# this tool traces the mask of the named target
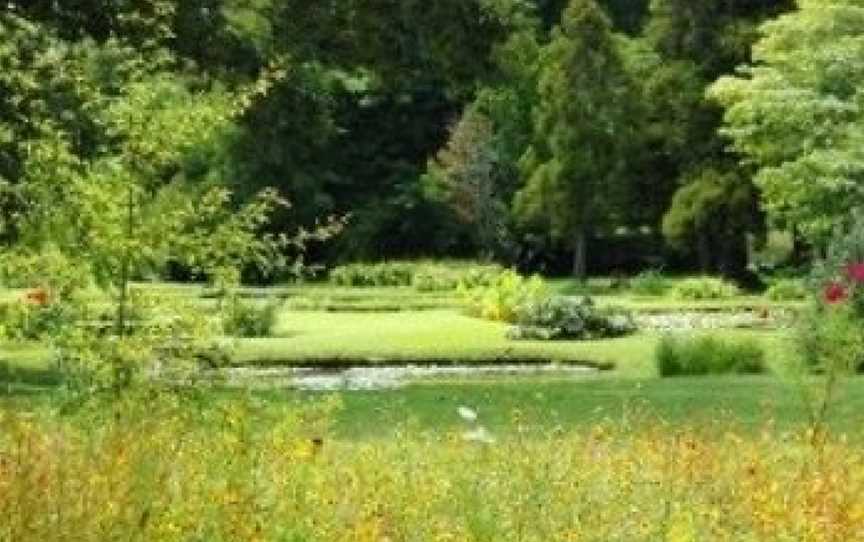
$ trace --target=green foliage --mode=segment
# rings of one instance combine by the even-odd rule
[[[710,336],[680,338],[667,335],[663,337],[656,348],[655,361],[660,376],[673,376],[723,374],[731,373],[742,374],[760,373],[765,371],[765,357],[764,352],[758,343],[752,340],[729,341]]]
[[[338,286],[363,287],[385,287],[410,286],[413,276],[414,263],[382,262],[374,264],[358,263],[339,266],[330,271],[330,282]]]
[[[197,304],[185,299],[162,297],[133,289],[124,330],[119,334],[111,310],[100,312],[91,308],[88,312],[94,319],[84,321],[80,319],[59,329],[50,339],[53,362],[61,373],[66,389],[74,395],[88,395],[109,390],[118,390],[137,384],[153,383],[161,380],[193,382],[202,363],[212,364],[224,361],[232,345],[219,340],[222,331],[218,317],[201,310]]]
[[[799,348],[806,367],[825,373],[832,378],[864,369],[864,277],[864,212],[858,210],[849,218],[850,225],[846,228],[836,228],[827,256],[813,269],[811,281],[819,290],[816,294],[816,303],[807,311],[798,328]]]
[[[509,240],[507,217],[507,204],[502,189],[503,175],[495,147],[493,124],[484,114],[472,109],[467,109],[457,124],[452,128],[448,143],[429,164],[428,172],[424,179],[425,188],[430,198],[446,204],[460,220],[472,227],[483,255],[488,258],[506,251]]]
[[[467,288],[489,285],[504,269],[497,265],[468,262],[421,262],[383,262],[371,264],[365,263],[346,264],[332,269],[329,276],[332,284],[345,287],[411,287],[420,292],[441,292],[454,291],[461,285]]]
[[[56,300],[41,304],[21,300],[15,301],[0,302],[0,338],[13,341],[32,340],[47,340],[61,332],[64,328],[76,324],[81,315],[80,307],[74,303],[66,301],[62,302]]]
[[[799,279],[780,279],[771,284],[765,293],[765,297],[773,301],[791,301],[804,300],[809,296],[809,292],[804,282]]]
[[[458,291],[464,300],[467,314],[476,317],[496,321],[515,323],[522,308],[531,304],[537,303],[547,298],[549,294],[548,287],[539,276],[526,278],[511,269],[498,274],[488,285],[473,286],[465,284],[459,286]]]
[[[561,24],[553,33],[553,40],[542,52],[538,91],[539,100],[534,111],[534,140],[520,161],[526,184],[516,198],[515,209],[526,223],[539,222],[549,227],[552,235],[564,241],[574,249],[574,273],[583,278],[585,274],[585,245],[587,230],[607,214],[603,212],[613,200],[617,169],[622,159],[628,132],[627,116],[631,85],[611,31],[611,24],[593,0],[572,0],[564,13]]]
[[[651,296],[663,296],[672,286],[669,280],[663,274],[662,270],[656,269],[651,269],[641,272],[629,280],[629,290],[638,295]]]
[[[802,318],[798,328],[798,347],[804,363],[809,369],[821,373],[836,373],[840,375],[849,375],[864,368],[864,332],[862,328],[860,316],[849,306],[829,307],[811,308]]]
[[[670,244],[680,250],[696,249],[704,272],[712,271],[730,273],[740,270],[746,263],[746,240],[741,233],[746,231],[753,232],[759,231],[759,213],[755,191],[752,185],[734,170],[725,172],[710,168],[698,170],[694,177],[684,179],[682,187],[675,193],[669,209],[663,218],[662,228],[665,237]]]
[[[414,273],[412,279],[412,286],[417,290],[423,292],[439,292],[454,291],[460,287],[465,288],[471,288],[488,286],[495,282],[500,274],[505,271],[502,267],[492,264],[468,264],[451,266],[445,265],[429,265],[418,268]]]
[[[0,252],[0,284],[12,288],[41,288],[52,295],[65,298],[77,291],[83,290],[91,286],[93,282],[93,276],[88,266],[68,257],[55,247],[50,245],[41,250],[35,251],[24,248],[17,250]]]
[[[795,226],[812,242],[826,242],[836,224],[844,220],[851,209],[864,203],[858,186],[864,166],[859,150],[861,146],[860,90],[864,76],[859,60],[864,42],[864,7],[856,0],[807,0],[800,2],[800,9],[765,24],[761,29],[761,39],[753,48],[753,62],[734,77],[723,77],[712,88],[709,95],[726,108],[724,133],[732,139],[735,149],[758,167],[755,181],[762,192],[766,209],[781,224]]]
[[[611,308],[598,309],[589,297],[578,299],[569,297],[553,296],[519,307],[516,322],[517,326],[511,330],[509,337],[518,340],[586,340],[621,337],[635,332],[637,328],[631,314]]]
[[[254,303],[235,296],[231,299],[223,302],[222,326],[225,334],[233,337],[244,338],[260,338],[269,337],[283,307],[282,303],[276,300],[270,300],[263,303]]]
[[[697,277],[683,280],[677,283],[673,289],[673,293],[674,297],[684,300],[720,300],[733,298],[741,293],[738,287],[732,283],[716,277]]]
[[[296,273],[304,268],[303,251],[307,243],[329,237],[342,225],[337,219],[292,234],[267,232],[268,216],[287,203],[273,190],[265,190],[238,203],[227,188],[226,171],[213,166],[206,156],[220,150],[232,133],[236,119],[285,75],[278,65],[262,70],[259,80],[248,86],[225,86],[179,74],[173,53],[163,47],[172,35],[169,23],[176,6],[163,0],[153,0],[152,5],[131,12],[127,21],[147,35],[82,42],[80,49],[59,47],[52,57],[50,45],[35,47],[71,72],[62,89],[76,97],[73,104],[90,122],[85,146],[80,125],[55,119],[54,111],[15,111],[28,117],[30,128],[25,137],[11,139],[18,161],[11,182],[0,178],[0,203],[15,211],[2,214],[2,229],[15,243],[14,257],[4,258],[4,279],[46,289],[52,302],[27,312],[17,331],[28,335],[48,335],[59,364],[78,391],[126,385],[138,378],[157,375],[197,362],[200,353],[215,343],[217,322],[198,308],[168,300],[144,300],[131,285],[132,280],[161,275],[173,263],[205,277],[224,295],[239,283],[242,268],[251,266],[265,274],[289,267]],[[90,284],[91,275],[110,297],[109,309],[99,308],[97,316],[71,315],[57,310],[67,307],[65,299]],[[35,41],[37,32],[13,16],[0,16],[0,31]],[[32,81],[22,84],[13,77],[7,80],[13,104],[31,101]],[[43,64],[38,55],[29,59],[41,70],[52,70],[53,63]],[[31,66],[19,65],[22,74]]]

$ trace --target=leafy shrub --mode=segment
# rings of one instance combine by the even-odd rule
[[[358,263],[345,265],[334,268],[330,273],[330,282],[337,286],[350,287],[402,287],[413,286],[417,291],[434,292],[455,291],[461,283],[470,287],[490,285],[504,269],[498,265],[480,264],[469,262],[384,262],[374,264]]]
[[[461,285],[468,288],[487,286],[491,285],[501,273],[505,271],[502,267],[495,265],[468,264],[464,265],[431,264],[416,268],[413,273],[412,285],[416,290],[426,292],[439,292],[454,291]]]
[[[805,312],[801,318],[797,336],[798,350],[802,360],[809,369],[821,373],[833,371],[845,374],[862,371],[864,367],[864,327],[859,316],[849,307],[817,307]]]
[[[793,301],[806,299],[808,295],[807,289],[803,281],[794,279],[781,279],[770,286],[765,293],[765,297],[773,301]]]
[[[764,352],[758,343],[752,340],[726,341],[710,336],[678,338],[665,335],[658,345],[655,354],[655,362],[661,376],[724,374],[752,374],[765,372]]]
[[[126,328],[121,336],[116,333],[113,310],[103,311],[84,325],[64,326],[51,340],[53,360],[62,375],[67,390],[77,394],[88,395],[99,391],[125,389],[133,384],[150,383],[164,379],[176,382],[193,383],[203,362],[209,364],[227,359],[230,343],[219,338],[221,331],[219,318],[201,309],[200,305],[187,300],[160,296],[132,290]]]
[[[671,286],[669,280],[664,276],[660,270],[652,269],[641,272],[629,281],[629,288],[634,294],[649,296],[660,296],[666,293]]]
[[[737,286],[720,278],[710,277],[698,277],[696,278],[686,279],[678,283],[673,290],[675,297],[686,300],[718,300],[733,298],[741,292]]]
[[[798,335],[799,354],[807,366],[815,371],[833,374],[864,370],[864,215],[856,213],[848,230],[837,234],[830,244],[827,257],[813,268],[812,283],[821,285],[817,301],[802,317]]]
[[[518,309],[517,326],[510,332],[510,337],[514,339],[543,340],[581,340],[619,337],[633,332],[637,329],[631,314],[615,309],[598,309],[590,298],[577,299],[565,297],[555,296],[522,306]]]
[[[268,337],[277,320],[281,304],[273,301],[260,305],[242,301],[238,297],[227,302],[224,309],[223,322],[224,334],[236,337],[247,338]]]
[[[512,270],[507,270],[496,275],[489,285],[471,286],[461,283],[458,290],[465,301],[467,313],[473,316],[489,320],[515,323],[520,307],[540,302],[549,296],[548,288],[544,281],[538,276],[527,278]]]
[[[345,265],[334,268],[330,273],[330,281],[337,286],[356,287],[391,287],[410,286],[412,281],[412,264],[385,262],[374,264],[358,263]]]
[[[455,290],[458,286],[460,281],[460,274],[452,269],[438,266],[429,266],[417,270],[413,273],[412,280],[412,285],[416,290],[426,292],[438,292]]]
[[[79,289],[88,288],[93,282],[93,277],[90,269],[77,263],[72,263],[65,255],[55,248],[48,248],[40,252],[20,251],[8,252],[3,255],[0,265],[0,284],[12,288],[40,288],[60,296],[64,297]]]
[[[17,300],[0,304],[0,337],[9,340],[41,340],[56,334],[66,326],[75,325],[81,316],[81,309],[77,304],[70,302],[61,302],[56,300],[42,304],[38,304],[25,300]]]

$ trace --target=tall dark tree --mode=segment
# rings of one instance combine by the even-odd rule
[[[425,199],[419,181],[428,161],[445,143],[450,125],[474,97],[481,82],[494,80],[499,74],[493,54],[528,16],[521,3],[513,0],[448,0],[432,3],[418,1],[360,0],[313,2],[294,0],[273,0],[266,11],[271,26],[267,43],[261,48],[276,58],[288,58],[289,75],[261,104],[249,112],[232,162],[239,165],[238,181],[250,189],[262,183],[279,187],[283,194],[303,208],[298,215],[317,216],[323,213],[349,213],[353,216],[338,248],[340,257],[378,257],[455,250],[451,219]]]
[[[707,87],[721,75],[733,72],[737,66],[750,58],[750,49],[761,21],[792,6],[790,0],[707,0],[699,2],[680,0],[652,0],[649,19],[640,45],[636,49],[641,56],[634,64],[641,80],[645,116],[642,121],[643,151],[633,161],[646,188],[640,192],[663,196],[656,203],[666,198],[665,232],[669,241],[684,252],[696,256],[696,263],[705,271],[722,272],[734,276],[745,275],[747,233],[759,233],[762,228],[757,203],[759,195],[750,179],[750,172],[741,166],[739,157],[728,151],[729,143],[718,133],[722,120],[722,110],[705,97]],[[707,224],[722,206],[725,221],[739,220],[737,227],[729,228],[721,234],[717,228],[698,228],[697,224]],[[722,236],[723,245],[736,245],[714,253],[715,258],[706,258],[700,247],[717,244]],[[660,216],[655,214],[651,226],[658,229]],[[663,210],[659,205],[650,205],[651,210]],[[704,211],[704,217],[692,216]],[[685,234],[684,227],[694,228]]]
[[[573,0],[564,12],[561,25],[554,32],[552,41],[543,54],[538,90],[539,100],[534,111],[534,140],[522,160],[526,182],[516,199],[517,212],[525,218],[547,220],[553,236],[566,242],[573,251],[573,275],[585,279],[587,272],[587,242],[590,232],[610,216],[610,203],[620,181],[623,145],[628,139],[627,121],[628,103],[632,98],[630,82],[613,36],[610,22],[593,0]]]

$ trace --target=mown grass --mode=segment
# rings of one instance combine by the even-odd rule
[[[349,311],[341,312],[289,310],[283,312],[273,331],[274,338],[238,340],[235,360],[237,364],[289,365],[308,364],[363,364],[413,362],[435,362],[466,363],[506,361],[551,361],[583,364],[613,369],[615,376],[643,378],[657,375],[653,363],[654,349],[661,334],[646,332],[618,339],[576,342],[512,341],[507,338],[508,325],[469,317],[457,309],[409,310],[378,312]],[[0,364],[5,364],[7,372],[50,371],[46,352],[33,345],[0,345]],[[724,330],[710,333],[721,338],[754,338],[766,349],[768,366],[780,367],[788,353],[788,336],[782,331]],[[166,284],[147,287],[200,299],[203,308],[213,300],[201,299],[202,287]],[[412,297],[398,289],[378,289],[395,299]],[[368,288],[353,293],[365,304],[368,300]],[[319,287],[302,287],[297,291],[316,292]],[[320,287],[329,296],[335,291],[331,287]],[[277,288],[275,295],[291,291]]]
[[[410,426],[418,430],[436,432],[456,429],[463,425],[456,411],[461,405],[476,409],[482,422],[495,434],[507,435],[519,428],[533,433],[555,430],[585,430],[599,423],[627,425],[643,419],[660,420],[672,426],[710,426],[721,420],[747,432],[757,432],[770,425],[779,430],[798,431],[811,421],[798,384],[768,376],[750,377],[692,377],[674,380],[646,379],[626,380],[598,377],[568,381],[561,380],[495,381],[478,382],[454,381],[417,384],[403,389],[341,394],[344,408],[333,417],[334,434],[345,439],[393,438],[398,427]],[[857,442],[864,444],[864,437],[859,430],[864,420],[864,381],[854,378],[843,385],[829,413],[828,422],[833,431],[846,434]],[[257,392],[256,397],[278,404],[285,401],[305,403],[322,397],[321,393],[281,392]]]
[[[771,376],[761,379],[688,379],[670,382],[658,381],[653,352],[662,334],[645,332],[618,339],[576,342],[510,341],[506,336],[508,325],[471,318],[454,309],[387,312],[338,312],[285,310],[275,328],[273,338],[238,340],[234,363],[241,365],[369,364],[415,362],[473,363],[503,361],[571,362],[610,368],[597,377],[577,382],[544,381],[440,382],[392,392],[345,394],[353,406],[347,412],[366,412],[354,418],[348,413],[346,426],[367,427],[373,432],[377,423],[364,423],[367,414],[377,411],[414,413],[430,427],[451,418],[454,404],[488,396],[494,407],[490,411],[508,413],[523,405],[537,404],[532,420],[546,419],[556,411],[566,423],[598,419],[595,413],[620,413],[625,406],[641,402],[667,418],[684,421],[695,412],[707,412],[707,418],[726,408],[753,423],[766,418],[761,409],[762,396],[781,406],[777,412],[794,412],[794,408],[782,398],[784,388]],[[0,345],[0,390],[22,405],[33,401],[32,391],[52,388],[60,379],[52,369],[47,351],[38,345]],[[722,339],[754,339],[765,349],[767,365],[776,373],[782,373],[791,356],[791,337],[784,331],[741,330],[703,332]],[[324,285],[245,291],[250,298],[310,291],[328,296],[350,290],[362,301],[372,295],[371,289],[334,289]],[[205,292],[200,286],[159,284],[145,287],[200,300]],[[394,298],[411,297],[399,289],[374,289]],[[291,392],[273,392],[268,398],[305,397]],[[395,404],[412,405],[417,408],[390,408]],[[531,399],[536,396],[548,398],[538,402]],[[791,415],[798,422],[802,416]]]
[[[315,362],[321,363],[354,361],[369,364],[399,361],[435,361],[467,362],[529,360],[580,363],[612,368],[616,376],[647,377],[657,375],[653,363],[654,349],[662,334],[645,332],[622,338],[592,341],[513,341],[506,338],[509,325],[472,318],[455,311],[425,311],[415,312],[371,314],[339,313],[286,312],[274,331],[278,338],[244,341],[239,345],[238,362],[251,361],[267,364]],[[780,366],[788,353],[789,339],[785,331],[719,330],[710,333],[721,338],[753,338],[765,348],[769,365]]]
[[[675,426],[713,424],[720,420],[737,426],[743,431],[757,431],[767,425],[794,432],[810,423],[810,412],[806,407],[799,382],[768,376],[732,376],[667,379],[623,379],[596,376],[569,380],[557,378],[503,379],[468,379],[424,382],[398,389],[339,393],[302,391],[281,389],[246,391],[219,389],[199,390],[211,405],[228,404],[238,399],[251,399],[261,406],[262,424],[286,407],[301,409],[331,396],[338,396],[345,407],[331,417],[334,436],[348,440],[394,438],[401,427],[411,427],[419,431],[441,432],[459,428],[463,423],[456,413],[460,406],[473,407],[479,414],[481,422],[497,434],[508,434],[518,427],[531,432],[541,432],[555,429],[582,430],[598,423],[624,424],[647,417]],[[836,396],[827,420],[833,431],[847,434],[854,441],[861,442],[864,437],[859,430],[864,422],[864,381],[856,377],[845,382]],[[66,403],[63,394],[32,386],[20,385],[0,390],[0,409],[22,412],[31,412]]]

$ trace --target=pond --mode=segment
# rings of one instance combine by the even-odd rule
[[[423,365],[385,365],[329,368],[325,367],[232,368],[216,370],[207,375],[214,384],[232,387],[268,389],[280,388],[316,391],[361,390],[373,390],[392,389],[424,381],[455,379],[461,380],[507,378],[579,378],[597,374],[599,370],[591,367],[548,363],[544,364],[509,364]]]

